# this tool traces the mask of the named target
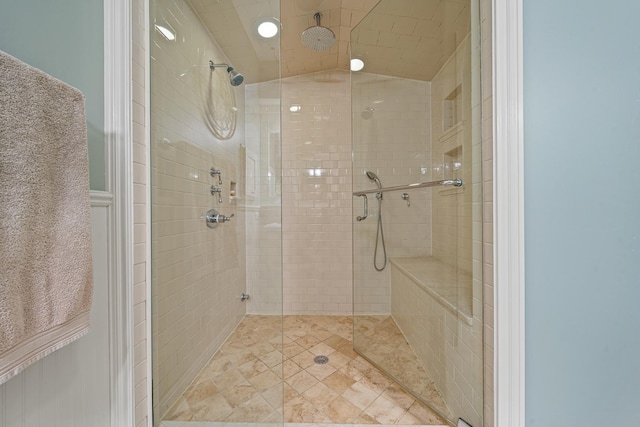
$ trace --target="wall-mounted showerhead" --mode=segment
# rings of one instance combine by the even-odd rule
[[[368,171],[364,174],[371,180],[375,182],[378,188],[382,188],[382,185],[380,180],[377,175],[374,172]]]
[[[313,50],[321,51],[330,49],[335,43],[336,37],[333,31],[326,27],[321,26],[320,21],[323,14],[319,12],[314,15],[314,19],[316,20],[316,25],[308,28],[302,33],[301,38],[304,45]]]
[[[209,66],[211,70],[215,70],[215,68],[220,67],[226,67],[229,74],[230,84],[233,86],[238,86],[242,84],[244,80],[244,76],[238,72],[231,66],[225,63],[216,64],[210,60],[209,62]]]

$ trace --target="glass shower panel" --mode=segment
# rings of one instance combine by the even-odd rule
[[[280,83],[279,38],[260,39],[254,27],[259,20],[279,20],[279,0],[227,0],[223,1],[151,0],[150,5],[151,130],[152,316],[153,426],[182,422],[282,424],[282,415],[282,281],[281,238]]]
[[[420,2],[408,0],[382,0],[353,30],[351,36],[351,55],[365,61],[364,71],[352,73],[353,189],[354,349],[393,378],[450,424],[455,424],[460,417],[475,427],[483,425],[482,202],[479,43],[478,2],[451,0]],[[434,183],[428,186],[411,185],[417,183]]]

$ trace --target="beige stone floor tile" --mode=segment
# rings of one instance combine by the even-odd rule
[[[337,369],[339,369],[348,364],[353,359],[346,356],[342,353],[338,351],[333,351],[330,356],[328,364]]]
[[[271,352],[266,354],[261,357],[260,356],[261,361],[271,368],[283,362],[283,354],[279,351],[275,350]]]
[[[334,335],[334,332],[323,330],[312,330],[311,335],[320,341],[323,341],[330,337]]]
[[[386,388],[382,394],[386,398],[401,407],[405,409],[409,409],[415,402],[415,398],[399,386],[397,384],[393,383]]]
[[[239,366],[255,359],[255,355],[250,348],[243,348],[243,349],[235,351],[232,353],[225,353],[225,357],[235,366]]]
[[[380,394],[368,388],[361,383],[357,382],[350,387],[345,390],[342,394],[342,396],[357,407],[363,410],[367,408]]]
[[[314,364],[307,368],[306,371],[316,378],[321,381],[328,377],[330,375],[337,371],[336,368],[328,364]]]
[[[294,341],[297,345],[301,347],[305,350],[308,350],[321,342],[321,340],[311,335],[306,335],[302,337],[301,337]]]
[[[356,381],[349,377],[338,371],[337,371],[323,380],[323,383],[336,393],[341,394],[348,388],[352,386]]]
[[[421,403],[416,401],[409,409],[408,412],[416,417],[421,420],[423,424],[430,425],[447,424],[443,419],[432,410],[428,408]]]
[[[284,378],[288,378],[296,374],[302,370],[302,368],[292,360],[287,360],[283,363],[282,367]]]
[[[328,356],[335,351],[333,348],[326,344],[322,342],[307,350],[315,356],[320,355],[324,355]]]
[[[190,407],[195,408],[199,402],[203,401],[208,397],[219,393],[219,390],[213,382],[213,381],[208,379],[208,380],[193,384],[185,391],[184,396],[186,401]]]
[[[164,419],[187,421],[288,422],[303,423],[414,424],[444,424],[444,420],[420,403],[353,350],[351,317],[345,316],[258,316],[248,315],[168,412]],[[392,320],[387,316],[367,316],[357,319],[357,327],[361,328],[358,344],[372,345],[379,354],[366,354],[392,367],[416,364],[415,356]],[[425,394],[436,399],[442,398],[429,379],[426,385],[424,369],[409,370],[408,381],[423,386]],[[327,355],[330,361],[323,365],[314,363],[313,357],[320,354]],[[281,333],[282,324],[289,328]],[[404,368],[397,371],[404,375]]]
[[[233,408],[237,407],[241,405],[245,402],[249,400],[260,392],[252,385],[248,383],[238,383],[240,384],[235,384],[225,389],[220,392],[224,397],[228,404]]]
[[[420,425],[424,424],[423,420],[415,416],[409,412],[406,412],[399,421],[398,424],[405,425]]]
[[[307,390],[314,385],[319,382],[315,377],[305,371],[302,371],[297,374],[285,380],[291,387],[299,393],[302,393]]]
[[[281,410],[283,405],[283,401],[284,396],[283,385],[280,383],[267,390],[261,393],[263,397],[273,408],[277,410]]]
[[[351,422],[354,424],[379,424],[375,419],[363,412]]]
[[[297,342],[294,342],[283,345],[282,351],[284,355],[285,359],[287,359],[297,355],[304,351],[305,351],[306,348],[301,346]]]
[[[347,345],[351,346],[351,343],[347,340],[340,336],[335,334],[325,340],[324,339],[324,343],[330,346],[336,350],[345,345]]]
[[[227,389],[235,385],[245,384],[248,385],[249,383],[236,367],[229,371],[228,371],[223,374],[218,376],[213,380],[218,389]]]
[[[281,384],[281,378],[271,371],[267,371],[257,375],[249,380],[252,385],[259,391],[262,392],[267,390],[273,387],[278,384]]]
[[[221,357],[223,358],[212,359],[204,369],[203,371],[212,379],[234,368],[235,366],[227,357]]]
[[[384,397],[380,396],[366,408],[364,412],[382,424],[397,424],[407,411],[407,410],[397,405]]]
[[[323,409],[323,413],[334,423],[339,423],[344,424],[349,423],[361,413],[361,409],[355,406],[342,396],[339,396],[332,401]]]
[[[253,378],[257,375],[269,370],[271,369],[261,361],[256,359],[243,364],[238,367],[238,371],[247,379]]]
[[[187,421],[191,420],[193,415],[190,407],[184,396],[181,396],[167,413],[164,419],[171,420],[183,420]]]
[[[298,395],[286,403],[284,411],[285,422],[296,423],[300,423],[307,422],[318,412],[317,408],[302,396]]]
[[[313,404],[317,409],[321,410],[329,404],[329,403],[340,395],[329,388],[329,387],[322,383],[318,383],[302,393],[304,398]]]
[[[233,409],[222,395],[218,393],[208,396],[194,405],[191,405],[193,414],[192,420],[197,421],[202,421],[223,420],[233,412]]]
[[[311,353],[307,351],[305,351],[291,358],[292,362],[293,361],[302,368],[305,369],[314,364],[314,358],[315,356]]]
[[[233,409],[233,412],[226,417],[225,421],[230,422],[245,422],[249,423],[254,422],[261,422],[269,417],[274,411],[274,410],[264,398],[260,395],[256,395],[251,399],[245,402],[241,405]]]
[[[363,377],[358,381],[367,387],[379,393],[382,393],[388,387],[392,384],[392,380],[378,371],[377,369],[368,369],[363,372]]]

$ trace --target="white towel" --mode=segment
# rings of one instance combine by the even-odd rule
[[[92,270],[90,212],[86,125],[83,95],[80,91],[0,51],[0,385],[36,361],[88,332],[93,283]]]

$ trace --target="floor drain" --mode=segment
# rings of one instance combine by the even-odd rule
[[[314,362],[317,364],[326,364],[329,360],[329,358],[327,356],[323,355],[319,355],[314,357]]]

